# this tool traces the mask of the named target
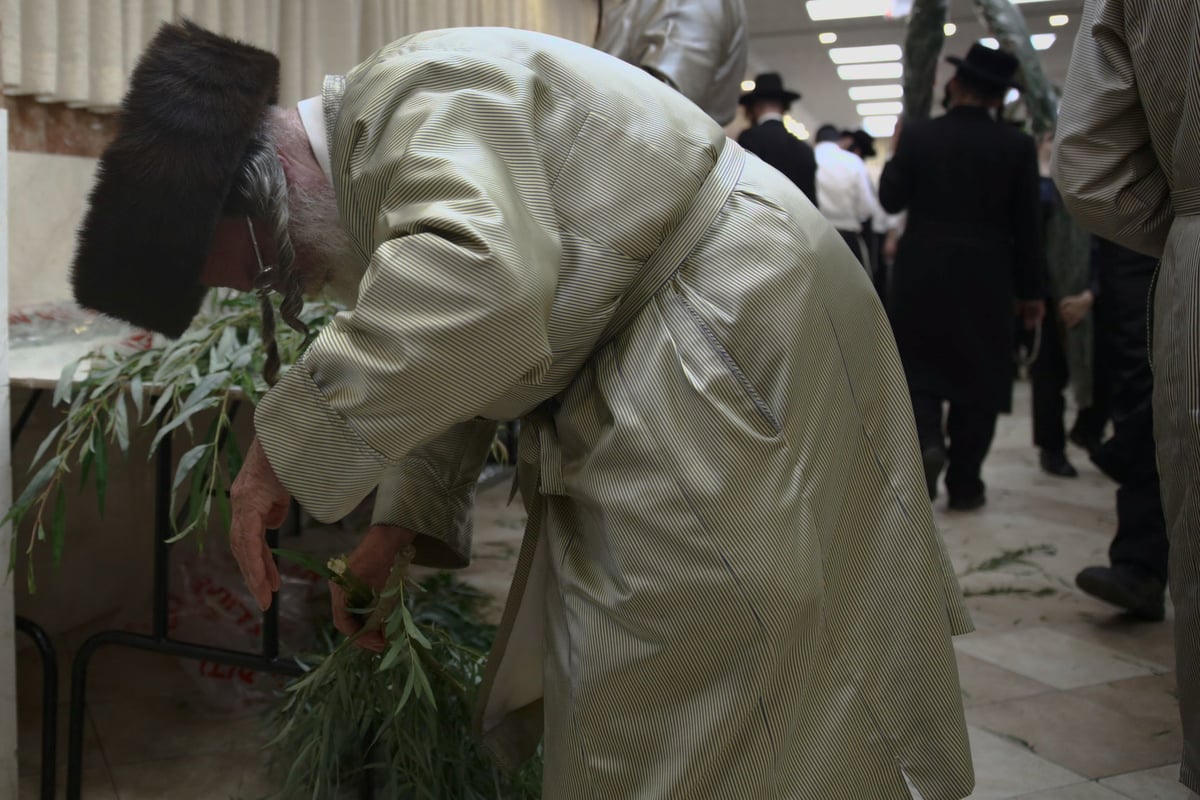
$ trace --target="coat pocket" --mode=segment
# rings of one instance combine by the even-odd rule
[[[758,433],[774,437],[784,430],[780,419],[746,375],[711,326],[685,296],[672,286],[668,288],[667,306],[676,332],[682,336],[686,351],[680,354],[685,366],[693,371],[693,381],[701,391],[713,393],[714,398],[729,407]]]

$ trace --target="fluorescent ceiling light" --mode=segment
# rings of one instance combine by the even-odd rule
[[[1051,15],[1048,20],[1051,27],[1060,27],[1068,25],[1070,21],[1070,17],[1065,14],[1057,14],[1055,15]]]
[[[948,37],[956,34],[957,30],[957,24],[950,22],[948,22],[943,25],[944,35]]]
[[[823,44],[834,44],[838,39],[838,35],[833,32],[824,32],[819,34],[819,41]]]
[[[885,62],[887,63],[855,64],[838,66],[837,70],[840,78],[844,80],[876,80],[899,79],[903,73],[902,63],[896,62]]]
[[[1057,35],[1053,33],[1045,33],[1041,34],[1035,34],[1030,36],[1031,43],[1035,50],[1042,51],[1049,49],[1056,42]]]
[[[895,44],[882,45],[834,48],[830,49],[829,54],[832,61],[836,64],[850,64],[898,61],[902,58],[903,52],[900,46]]]
[[[808,0],[805,5],[809,17],[814,21],[857,18],[887,15],[892,9],[892,0]]]
[[[878,116],[863,117],[862,122],[862,126],[865,131],[876,138],[885,138],[893,135],[899,117],[895,115],[882,115]]]
[[[884,84],[882,85],[875,85],[853,86],[848,89],[851,100],[858,101],[894,99],[903,97],[903,87],[899,84]]]
[[[998,50],[1000,46],[998,40],[992,37],[986,37],[979,40],[979,43],[993,50]]]
[[[754,80],[742,80],[740,87],[743,92],[751,92],[755,90],[756,84]]]
[[[865,117],[887,115],[900,115],[903,111],[903,104],[898,101],[891,101],[888,102],[861,103],[857,105],[857,112],[860,116]]]
[[[1015,102],[1020,99],[1020,91],[1015,88],[1010,88],[1007,93],[1004,99],[1005,104],[1010,104]]]

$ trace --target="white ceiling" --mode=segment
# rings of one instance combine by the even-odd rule
[[[896,81],[845,81],[840,79],[827,51],[831,47],[894,44],[904,45],[905,21],[875,18],[814,22],[808,17],[803,0],[745,0],[750,30],[749,78],[762,71],[781,72],[787,87],[802,93],[803,97],[792,109],[792,115],[804,123],[815,133],[816,126],[828,122],[843,127],[860,127],[861,120],[847,90],[852,85],[891,83]],[[1083,6],[1083,0],[1053,0],[1016,6],[1025,15],[1031,34],[1053,32],[1059,37],[1050,49],[1038,53],[1050,80],[1060,87],[1065,79],[1069,58]],[[973,41],[988,35],[977,19],[973,0],[950,0],[948,20],[957,24],[957,32],[946,40],[944,55],[963,55]],[[1050,14],[1067,14],[1071,19],[1067,26],[1052,28],[1047,20]],[[839,37],[835,45],[823,45],[818,40],[818,33],[833,32]],[[943,62],[938,75],[939,88],[951,76],[953,68]]]

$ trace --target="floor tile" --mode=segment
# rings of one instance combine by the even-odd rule
[[[1054,689],[1050,686],[1039,682],[960,652],[957,656],[960,683],[964,705],[968,707],[1041,694]]]
[[[1115,776],[1101,781],[1102,784],[1136,800],[1191,800],[1194,796],[1183,784],[1179,783],[1179,763],[1147,770]]]
[[[1096,782],[1087,782],[1020,796],[1019,800],[1128,800],[1125,795],[1120,794]]]
[[[1181,746],[1180,726],[1177,722],[1144,716],[1133,716],[1071,692],[1057,692],[967,709],[967,718],[970,724],[1026,743],[1035,753],[1088,779],[1095,779],[1163,765],[1178,760]]]
[[[255,750],[214,755],[201,755],[144,762],[113,767],[113,778],[120,800],[221,800],[228,798],[251,800],[261,794],[258,787],[251,787],[243,780],[249,768],[254,768],[263,756]]]
[[[84,800],[120,800],[117,793],[110,774],[107,768],[84,769],[81,774],[82,796]],[[19,782],[19,800],[41,800],[40,785],[38,776],[22,776]],[[65,796],[65,778],[60,776],[56,787],[58,797]]]
[[[184,756],[188,754],[213,754],[259,747],[264,740],[262,719],[258,712],[233,717],[211,716],[202,710],[203,697],[195,692],[169,697],[143,698],[134,703],[114,702],[94,703],[90,708],[109,766],[113,767]]]
[[[1001,633],[979,633],[957,638],[955,644],[959,651],[1060,689],[1066,689],[1170,671],[1165,666],[1134,658],[1115,650],[1066,635],[1045,626]]]
[[[1082,777],[1035,754],[1026,747],[1010,739],[970,726],[969,731],[976,776],[976,787],[969,800],[1003,800],[1038,791],[1071,785],[1083,781]]]

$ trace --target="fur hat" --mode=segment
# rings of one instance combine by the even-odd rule
[[[144,51],[130,79],[130,88],[122,103],[116,137],[101,155],[97,179],[79,235],[71,276],[75,298],[80,305],[175,338],[182,334],[196,315],[206,291],[199,278],[217,224],[243,159],[267,108],[277,100],[280,61],[273,54],[210,32],[186,20],[181,24],[164,24]]]

